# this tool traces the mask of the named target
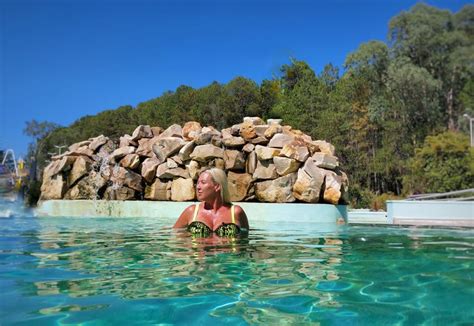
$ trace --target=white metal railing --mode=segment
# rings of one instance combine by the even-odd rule
[[[470,188],[470,189],[461,190],[448,192],[444,193],[434,193],[426,194],[412,195],[407,198],[407,200],[413,200],[411,201],[418,200],[457,200],[461,201],[474,200],[474,196],[467,196],[465,196],[470,194],[474,195],[474,188]]]

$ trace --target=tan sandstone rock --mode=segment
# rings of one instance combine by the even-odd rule
[[[93,160],[89,159],[90,158],[83,156],[79,156],[75,161],[70,172],[69,172],[67,180],[68,180],[68,185],[72,185],[78,180],[88,173],[91,169],[91,165],[93,164]]]
[[[286,144],[290,143],[294,140],[294,136],[286,134],[281,133],[277,133],[271,138],[269,144],[268,142],[268,147],[277,148],[283,148]]]
[[[143,162],[141,166],[141,175],[145,180],[148,183],[152,183],[152,182],[156,175],[156,171],[158,166],[161,162],[156,158],[148,158],[143,161]]]
[[[195,189],[193,180],[189,178],[186,179],[182,178],[178,178],[172,181],[171,190],[171,200],[176,201],[187,201],[194,200],[195,198]]]
[[[152,138],[153,136],[153,134],[150,126],[148,125],[140,125],[134,130],[133,134],[132,132],[131,140],[136,141],[142,138]]]
[[[240,125],[240,136],[244,138],[247,141],[257,136],[255,129],[255,125],[251,122],[245,122]]]
[[[233,150],[225,150],[224,153],[225,169],[228,170],[244,170],[245,168],[245,159],[244,155],[241,151]]]
[[[138,154],[134,153],[135,154],[129,154],[127,155],[119,162],[120,166],[133,170],[137,169],[140,165],[140,157]]]
[[[114,167],[113,172],[110,178],[111,182],[118,188],[122,186],[126,186],[130,188],[139,192],[143,191],[142,179],[141,175],[129,170],[122,167]]]
[[[160,137],[155,143],[152,147],[153,151],[160,162],[164,162],[167,158],[179,152],[180,149],[185,145],[185,141],[181,138],[177,137],[164,137],[158,136]]]
[[[183,139],[187,141],[191,141],[195,139],[196,136],[200,134],[202,127],[200,123],[195,121],[190,121],[185,123],[182,129],[182,133]]]
[[[270,179],[274,179],[278,177],[275,166],[272,160],[268,160],[262,161],[258,160],[256,168],[253,174],[253,178],[257,180],[258,179],[262,180]]]
[[[90,144],[88,145],[89,149],[90,149],[94,152],[101,146],[105,144],[109,139],[110,138],[103,136],[105,135],[101,135],[94,138],[89,138]]]
[[[301,165],[302,164],[294,159],[283,157],[274,156],[273,159],[277,173],[281,176],[283,176],[291,173],[296,172]]]
[[[171,200],[171,186],[172,182],[170,181],[166,182],[162,182],[160,179],[156,179],[153,183],[154,184],[146,186],[145,191],[145,199],[159,201],[164,201]]]
[[[136,193],[136,191],[127,187],[124,186],[117,189],[112,186],[108,186],[110,187],[107,187],[104,193],[104,199],[109,200],[119,200],[123,201],[127,200],[131,200],[135,199]]]
[[[182,138],[182,127],[178,124],[174,124],[170,126],[157,137],[161,137],[159,138],[177,137]]]
[[[224,151],[222,148],[209,144],[205,144],[207,145],[202,145],[196,146],[190,156],[192,159],[201,162],[205,162],[211,160],[209,159],[218,158],[222,158],[223,160],[224,155]]]
[[[156,156],[153,152],[152,146],[158,141],[159,137],[160,136],[156,136],[152,138],[143,138],[138,140],[138,147],[135,153],[143,157],[147,157],[151,158]]]
[[[278,202],[276,203],[294,202],[295,200],[292,190],[296,177],[295,173],[288,175],[271,180],[267,181],[259,182],[255,184],[255,193],[258,200],[265,202]]]
[[[247,173],[237,173],[230,171],[228,174],[228,185],[230,197],[230,201],[243,201],[247,196],[247,194],[252,184],[252,176]]]
[[[339,165],[338,158],[334,156],[324,153],[320,152],[316,152],[311,158],[318,167],[327,169],[331,170],[335,170]]]
[[[259,160],[267,160],[274,159],[272,158],[279,155],[281,150],[278,148],[274,148],[258,145],[256,145],[255,150],[256,155]]]

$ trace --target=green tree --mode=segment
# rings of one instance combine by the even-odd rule
[[[222,105],[224,112],[224,117],[226,125],[229,126],[238,123],[240,123],[245,116],[261,116],[263,112],[260,106],[261,98],[259,87],[254,81],[243,77],[236,77],[224,86],[223,93]]]
[[[471,188],[474,183],[474,148],[470,147],[469,138],[464,134],[449,131],[433,136],[428,136],[425,141],[422,147],[418,148],[415,155],[410,161],[410,172],[404,179],[405,191],[409,193],[428,193],[445,192],[464,189]]]
[[[281,101],[272,109],[272,115],[283,119],[284,123],[299,129],[309,134],[313,137],[318,137],[318,130],[324,128],[318,120],[322,111],[324,110],[327,102],[327,88],[317,77],[315,73],[306,62],[293,60],[292,65],[283,65],[281,69],[282,73],[281,83],[282,87],[282,93]]]
[[[445,113],[445,123],[449,130],[455,130],[457,118],[461,113],[462,108],[456,100],[468,79],[472,78],[474,57],[473,39],[471,33],[474,23],[474,12],[472,5],[464,7],[455,17],[448,11],[439,9],[423,4],[417,4],[410,11],[401,13],[390,21],[389,39],[392,45],[392,49],[396,57],[407,57],[416,66],[426,69],[433,78],[441,81],[443,109]]]
[[[25,127],[22,132],[26,135],[31,137],[36,141],[40,139],[45,137],[48,134],[54,130],[60,127],[60,125],[51,122],[45,121],[40,122],[33,119],[34,120],[27,121]]]

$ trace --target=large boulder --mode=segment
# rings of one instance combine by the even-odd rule
[[[93,152],[97,151],[98,148],[103,145],[109,141],[109,138],[104,136],[105,135],[101,135],[94,138],[91,138],[89,139],[90,143],[88,146]]]
[[[178,157],[183,161],[186,161],[191,159],[190,155],[193,151],[195,147],[195,145],[194,141],[189,141],[191,142],[188,142],[180,149],[178,153]]]
[[[182,129],[182,135],[184,140],[189,141],[194,140],[200,133],[202,129],[202,127],[200,123],[195,121],[190,121],[185,123]]]
[[[291,202],[295,201],[292,190],[296,177],[295,173],[288,175],[271,180],[267,181],[259,182],[255,184],[255,192],[256,196],[259,201],[268,202],[280,203]]]
[[[156,158],[148,158],[143,161],[141,168],[141,174],[147,183],[151,183],[155,177],[157,168],[160,163],[160,161]]]
[[[231,201],[243,201],[246,197],[249,190],[252,184],[252,176],[247,173],[237,173],[230,171],[228,174],[228,187]]]
[[[121,147],[113,151],[111,155],[110,156],[110,161],[112,162],[116,162],[120,161],[120,159],[126,156],[126,155],[135,153],[136,149],[135,147],[131,146],[127,146],[125,147]]]
[[[297,179],[293,187],[293,194],[295,198],[302,201],[310,203],[315,203],[319,202],[321,188],[324,181],[324,177],[323,173],[319,178],[314,178],[306,173],[304,169],[298,169]]]
[[[302,168],[298,170],[298,177],[293,188],[294,196],[298,199],[302,201],[312,203],[319,202],[320,198],[320,193],[324,182],[325,176],[325,170],[318,167],[313,160],[307,160]]]
[[[62,199],[67,189],[67,185],[63,178],[62,174],[59,174],[43,179],[43,182],[41,186],[41,191],[40,200],[47,200]]]
[[[184,169],[179,167],[177,168],[169,168],[166,162],[159,165],[156,170],[156,177],[162,179],[173,179],[178,177],[183,178],[189,178],[190,176],[187,170]]]
[[[301,165],[301,163],[294,159],[284,157],[280,157],[276,156],[272,158],[276,169],[276,172],[281,176],[283,176],[291,173],[296,172]]]
[[[286,134],[281,133],[277,133],[271,138],[269,144],[268,142],[268,147],[277,148],[283,148],[286,144],[290,143],[294,140],[294,136]]]
[[[195,198],[195,192],[194,183],[192,179],[188,178],[187,179],[181,178],[177,178],[172,181],[171,190],[171,200],[176,201],[187,201],[194,200]]]
[[[280,149],[276,148],[266,147],[267,146],[256,145],[255,150],[258,159],[261,160],[269,160],[274,158],[272,157],[278,156],[280,153]]]
[[[245,159],[244,155],[241,151],[233,150],[225,150],[224,153],[225,169],[228,170],[244,170],[245,168]]]
[[[207,145],[202,145],[196,146],[190,156],[192,159],[201,162],[205,162],[211,160],[209,159],[218,158],[224,159],[224,149],[215,146],[211,144],[205,144]]]
[[[152,138],[143,138],[138,140],[138,147],[135,153],[143,157],[147,157],[151,158],[156,156],[153,151],[153,145],[158,141],[159,137],[160,136],[155,136]]]
[[[127,200],[131,200],[135,199],[136,195],[136,191],[125,186],[119,187],[121,188],[116,188],[112,186],[110,186],[106,188],[106,189],[103,196],[105,200],[119,200],[123,201]]]
[[[87,140],[75,143],[69,146],[68,149],[69,152],[73,152],[77,150],[78,148],[83,147],[88,147],[90,145],[91,141],[90,139],[88,140]]]
[[[84,145],[86,146],[81,146],[77,148],[73,151],[68,151],[70,152],[65,153],[65,155],[72,156],[88,156],[89,158],[93,158],[94,152],[90,149],[88,145]],[[52,158],[55,159],[55,157]]]
[[[237,147],[245,145],[245,140],[241,137],[230,136],[228,137],[223,137],[222,139],[222,143],[227,147]]]
[[[133,138],[129,135],[127,134],[125,135],[120,137],[119,140],[119,147],[124,147],[131,146],[136,147],[138,146],[138,142],[131,139]]]
[[[64,173],[70,171],[71,167],[77,158],[76,156],[63,156],[62,158],[58,160],[54,160],[47,166],[46,167],[43,172],[43,180],[50,178],[62,172]]]
[[[333,156],[335,155],[335,149],[333,145],[323,140],[317,140],[312,142],[313,144],[313,145],[317,146],[320,152]]]
[[[240,125],[240,135],[244,140],[248,141],[257,136],[255,128],[255,125],[251,122],[247,121],[249,122],[245,122]]]
[[[171,187],[172,181],[164,182],[159,179],[156,179],[151,185],[147,185],[145,189],[145,194],[144,198],[149,200],[162,201],[166,201],[171,200]]]
[[[292,142],[285,144],[281,150],[280,155],[286,157],[294,159],[300,162],[305,162],[309,156],[309,151],[304,141],[303,141],[299,139],[294,139]]]
[[[199,175],[200,174],[202,169],[201,168],[200,164],[196,161],[194,160],[190,160],[186,165],[186,169],[189,174],[189,175],[193,180],[197,180]]]
[[[113,172],[110,178],[111,182],[117,187],[126,186],[130,188],[139,192],[143,191],[142,179],[141,175],[129,170],[118,166],[113,169]]]
[[[142,138],[151,138],[153,137],[153,133],[150,126],[148,125],[141,125],[137,127],[132,134],[131,139],[131,140],[136,141]]]
[[[65,199],[77,200],[84,199],[82,200],[89,199],[98,199],[100,190],[106,185],[106,181],[100,174],[93,171],[90,174],[78,181],[76,185],[69,189],[64,196]]]
[[[260,125],[264,125],[266,123],[259,117],[244,117],[243,119],[243,123],[248,123],[252,124],[256,126]]]
[[[338,204],[341,198],[343,189],[343,179],[342,175],[337,175],[334,171],[326,170],[322,170],[323,174],[325,175],[325,179],[323,191],[324,191],[323,197],[325,202],[333,204]]]
[[[158,136],[160,137],[152,147],[154,152],[160,163],[164,162],[167,158],[179,152],[180,149],[185,145],[185,141],[181,138],[177,137],[162,137]]]
[[[67,179],[69,186],[73,185],[76,181],[80,179],[89,172],[94,161],[87,157],[80,156],[75,160]]]
[[[173,124],[160,134],[158,137],[163,138],[174,137],[178,137],[182,138],[182,128],[181,126],[177,124]]]
[[[274,179],[278,177],[275,166],[272,160],[268,160],[262,161],[258,160],[256,168],[253,174],[253,178],[257,180]]]
[[[257,166],[257,156],[255,152],[253,151],[248,154],[246,162],[246,172],[250,174],[254,174],[255,171]]]
[[[139,155],[134,153],[135,154],[129,154],[127,155],[119,162],[120,166],[133,170],[137,169],[140,165],[140,157]]]
[[[221,133],[214,128],[209,126],[201,129],[201,131],[196,137],[195,135],[194,142],[198,145],[200,145],[211,144],[218,147],[221,147],[222,143],[222,137]]]
[[[321,152],[317,152],[313,155],[312,155],[310,159],[319,167],[331,170],[335,170],[339,165],[338,158],[334,156]]]

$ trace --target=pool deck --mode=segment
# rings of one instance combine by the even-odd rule
[[[348,210],[348,224],[368,224],[422,226],[474,227],[474,201],[436,200],[423,201],[405,200],[391,200],[387,202],[387,212],[382,211],[376,212],[365,210]]]
[[[427,200],[423,201],[409,200],[391,200],[387,202],[387,218],[392,224],[399,225],[439,226],[468,227],[474,227],[474,201],[440,200]]]

